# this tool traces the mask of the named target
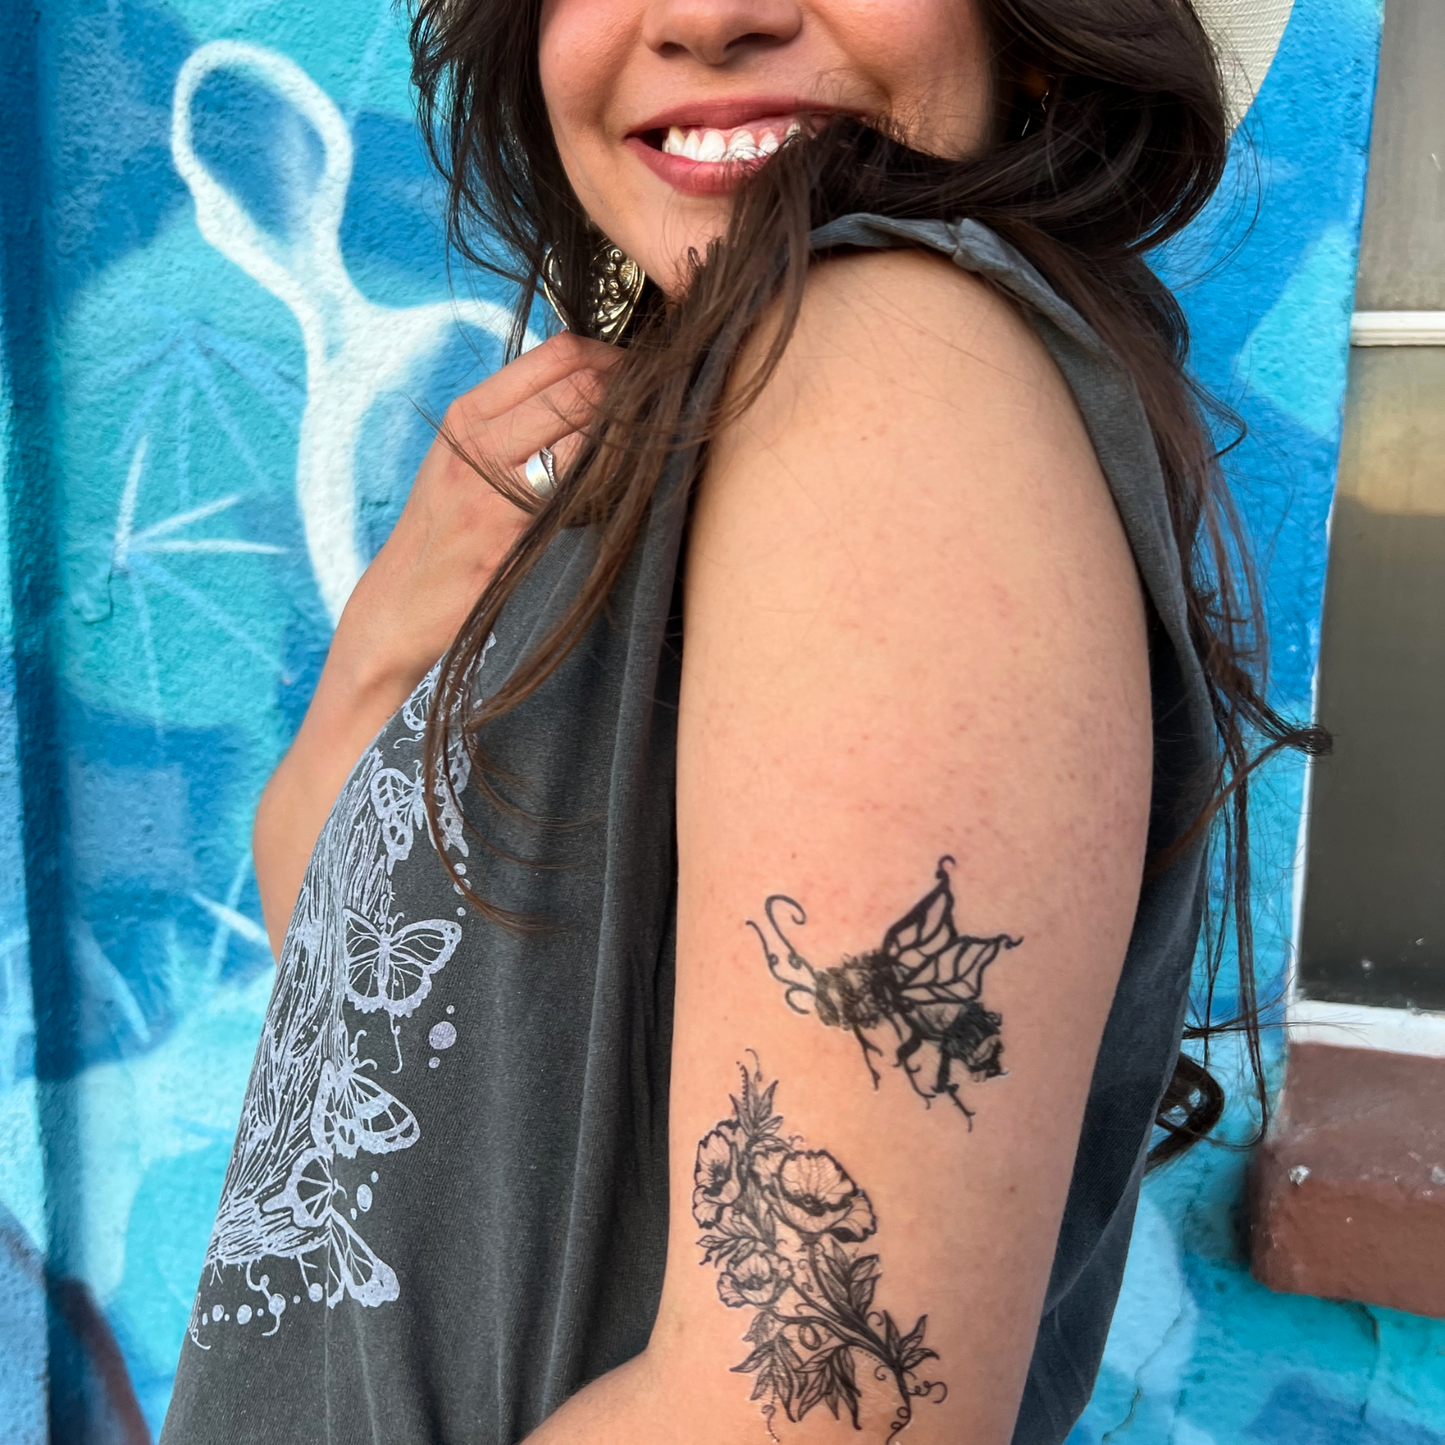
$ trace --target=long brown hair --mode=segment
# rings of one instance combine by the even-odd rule
[[[489,699],[466,714],[462,732],[484,795],[505,808],[478,740],[486,724],[536,691],[598,617],[640,534],[665,464],[682,447],[701,468],[707,439],[757,395],[787,343],[803,299],[812,227],[856,211],[900,218],[975,218],[1015,246],[1106,341],[1135,379],[1157,446],[1185,582],[1190,631],[1208,686],[1219,747],[1207,803],[1148,864],[1163,869],[1209,831],[1225,901],[1206,928],[1206,1005],[1185,1036],[1203,1043],[1205,1065],[1182,1053],[1156,1118],[1165,1133],[1149,1157],[1155,1165],[1204,1138],[1223,1113],[1224,1091],[1206,1068],[1211,1034],[1242,1030],[1262,1112],[1267,1105],[1259,1040],[1250,907],[1249,776],[1282,748],[1323,751],[1327,735],[1281,718],[1265,696],[1265,631],[1243,535],[1211,443],[1208,417],[1226,418],[1187,374],[1188,327],[1177,303],[1143,258],[1196,217],[1222,178],[1230,136],[1217,57],[1188,0],[977,0],[994,47],[999,104],[993,140],[976,155],[948,160],[912,151],[881,122],[836,119],[817,136],[785,146],[738,191],[727,234],[697,260],[686,293],[669,306],[649,289],[629,329],[627,358],[613,372],[585,451],[532,521],[477,602],[444,660],[429,722],[426,796],[432,811],[451,719],[470,697],[470,681],[500,611],[545,549],[566,527],[592,527],[592,569],[562,618]],[[413,71],[426,143],[448,186],[449,239],[461,254],[518,285],[512,348],[519,348],[549,249],[551,287],[566,319],[584,331],[597,235],[571,189],[552,137],[537,66],[540,0],[411,0]],[[729,357],[772,307],[782,316],[760,365],[722,400],[689,406],[708,357]],[[1231,931],[1238,965],[1238,1016],[1221,1024],[1210,1007]],[[483,915],[508,925],[520,922],[455,880]]]

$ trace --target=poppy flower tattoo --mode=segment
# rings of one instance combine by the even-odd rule
[[[1023,942],[1007,934],[976,936],[958,933],[949,871],[956,860],[944,855],[937,867],[934,887],[886,931],[879,948],[819,970],[798,952],[778,918],[779,907],[788,909],[788,927],[805,925],[807,916],[799,902],[784,894],[771,895],[763,909],[773,934],[787,952],[785,960],[774,951],[763,928],[753,920],[746,921],[759,937],[770,973],[784,986],[784,1000],[795,1013],[815,1015],[825,1026],[851,1030],[858,1042],[876,1090],[881,1079],[870,1055],[883,1056],[885,1051],[867,1035],[886,1023],[896,1034],[893,1063],[904,1071],[915,1092],[928,1104],[941,1095],[949,1097],[972,1124],[973,1113],[961,1096],[955,1065],[980,1082],[1003,1075],[1002,1016],[985,1008],[981,1000],[984,972],[1004,952]]]
[[[816,1406],[826,1404],[836,1419],[845,1411],[860,1430],[860,1363],[899,1397],[885,1440],[892,1441],[912,1418],[915,1399],[944,1400],[946,1385],[918,1378],[918,1368],[938,1354],[923,1344],[927,1315],[903,1334],[889,1313],[872,1308],[881,1273],[879,1255],[858,1249],[879,1227],[869,1198],[834,1156],[781,1133],[783,1118],[772,1111],[777,1081],[765,1085],[756,1065],[752,1073],[743,1067],[741,1096],[732,1098],[733,1113],[698,1142],[692,1212],[702,1234],[703,1263],[719,1269],[718,1295],[727,1307],[756,1311],[744,1336],[752,1351],[733,1371],[755,1376],[751,1399],[759,1402],[770,1436],[779,1408],[788,1420],[799,1422]]]

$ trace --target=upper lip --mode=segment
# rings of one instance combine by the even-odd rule
[[[850,112],[848,108],[790,96],[764,95],[706,101],[698,100],[685,102],[669,107],[630,129],[628,136],[639,136],[677,126],[683,128],[711,128],[721,130],[737,128],[746,122],[787,116],[828,115]]]

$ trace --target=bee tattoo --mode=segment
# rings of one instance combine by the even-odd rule
[[[885,1058],[885,1051],[868,1034],[886,1024],[896,1033],[892,1063],[904,1071],[913,1089],[927,1104],[944,1095],[972,1122],[973,1112],[962,1098],[954,1067],[960,1065],[971,1079],[980,1082],[1003,1075],[1001,1016],[983,1006],[981,995],[985,970],[1003,953],[1024,941],[1006,934],[983,937],[961,934],[955,924],[950,872],[956,861],[946,854],[937,865],[935,886],[886,931],[878,948],[819,970],[801,956],[785,929],[804,926],[808,917],[799,901],[779,893],[766,899],[763,912],[786,957],[774,951],[762,926],[750,918],[746,924],[757,933],[771,975],[784,985],[784,1000],[795,1013],[816,1016],[824,1026],[849,1030],[857,1040],[876,1090],[881,1079],[873,1057]]]

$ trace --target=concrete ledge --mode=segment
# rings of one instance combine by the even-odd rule
[[[1297,997],[1290,1001],[1287,1013],[1287,1036],[1292,1048],[1306,1043],[1445,1058],[1445,1013],[1338,1003]]]
[[[1278,1291],[1348,1299],[1445,1319],[1445,1059],[1303,1042],[1291,1047],[1279,1110],[1251,1170],[1252,1271],[1261,1282]]]
[[[1352,346],[1445,346],[1445,313],[1434,311],[1393,312],[1356,312],[1352,318],[1350,339]]]

